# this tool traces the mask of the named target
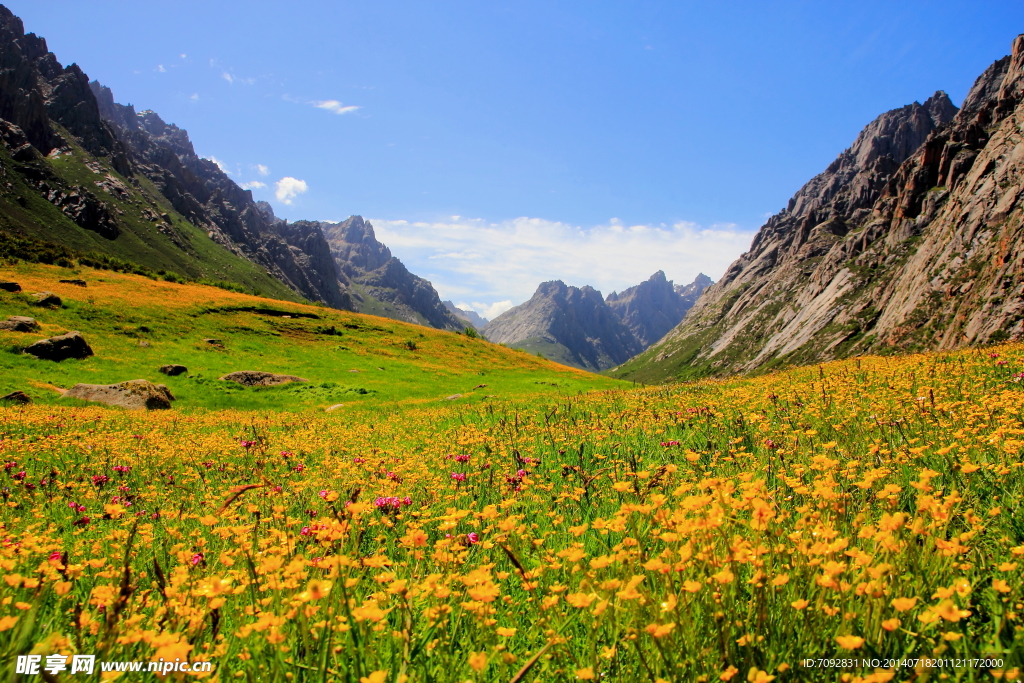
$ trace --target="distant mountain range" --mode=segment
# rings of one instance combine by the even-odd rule
[[[530,300],[498,316],[483,328],[483,334],[490,341],[541,354],[557,362],[592,371],[604,370],[623,363],[652,344],[681,321],[699,293],[712,282],[702,273],[691,285],[676,288],[660,270],[648,280],[621,293],[612,293],[606,299],[589,285],[579,288],[556,281],[542,283]]]
[[[489,321],[471,309],[458,308],[451,300],[442,302],[456,317],[476,330],[480,332]]]
[[[882,114],[823,172],[812,179],[758,231],[749,251],[734,262],[718,283],[707,289],[681,324],[656,344],[612,373],[619,378],[656,382],[814,362],[858,354],[952,348],[1024,337],[1024,88],[1024,34],[1012,43],[1012,54],[995,62],[977,79],[959,110],[944,93]]]

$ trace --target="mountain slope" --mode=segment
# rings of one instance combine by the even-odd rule
[[[660,342],[613,374],[621,378],[655,381],[772,367],[784,363],[810,362],[868,352],[947,348],[1021,337],[1024,318],[1024,240],[1019,199],[1024,189],[1024,109],[1021,105],[1024,82],[1024,38],[1014,40],[1012,55],[997,61],[980,76],[958,112],[941,91],[921,105],[916,103],[884,114],[866,127],[852,147],[797,193],[787,207],[762,227],[749,249],[701,298],[684,321]]]
[[[489,321],[470,309],[462,309],[457,307],[451,300],[442,302],[444,306],[460,320],[472,327],[478,331],[482,330]]]
[[[706,276],[700,273],[692,284],[685,286],[675,286],[660,270],[646,281],[619,293],[613,292],[605,299],[613,313],[626,325],[640,344],[641,349],[645,349],[660,339],[682,320],[701,292],[713,282]]]
[[[377,241],[372,224],[358,216],[352,216],[345,221],[338,223],[297,221],[294,225],[323,231],[339,273],[348,281],[353,310],[446,330],[462,330],[466,325],[445,307],[430,282],[409,272],[399,259],[393,257],[387,246]]]
[[[603,370],[623,362],[641,350],[639,342],[607,305],[599,292],[588,286],[580,288],[569,286],[560,281],[550,281],[540,285],[530,300],[498,316],[484,327],[483,334],[489,340],[543,355],[559,363],[593,371]]]

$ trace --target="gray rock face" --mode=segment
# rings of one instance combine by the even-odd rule
[[[308,382],[309,380],[291,375],[277,374],[260,371],[237,371],[223,376],[218,379],[233,382],[246,386],[270,386],[293,382]]]
[[[0,330],[22,332],[31,332],[39,330],[40,326],[33,318],[24,316],[10,316],[6,321],[0,321]]]
[[[155,384],[147,380],[139,379],[109,385],[77,384],[63,394],[61,398],[73,398],[136,410],[144,409],[148,410],[169,409],[174,398],[166,386]]]
[[[72,331],[65,334],[38,341],[27,347],[24,352],[41,359],[58,362],[69,359],[82,359],[94,355],[92,350],[80,332]]]
[[[1024,336],[1024,279],[1019,275],[1024,256],[1024,135],[1024,35],[1013,42],[1012,55],[997,61],[978,78],[959,112],[940,91],[922,105],[916,103],[884,114],[866,127],[850,149],[801,189],[783,210],[761,227],[748,252],[733,263],[719,282],[707,289],[682,323],[653,348],[620,370],[623,378],[649,381],[749,370],[771,362],[803,363],[887,350],[948,349]]]
[[[158,372],[170,376],[177,376],[189,372],[186,366],[175,364],[169,364],[160,367]]]
[[[530,300],[500,315],[486,325],[482,333],[488,340],[539,353],[557,362],[592,371],[607,369],[625,361],[642,350],[638,340],[613,312],[599,292],[588,286],[581,288],[567,286],[559,280],[541,284]]]
[[[457,307],[451,300],[443,302],[444,306],[454,315],[468,325],[478,331],[482,330],[489,321],[481,316],[473,310],[461,309]]]
[[[645,349],[658,340],[678,324],[692,306],[698,296],[712,281],[701,273],[694,282],[687,286],[675,286],[666,277],[663,271],[658,271],[645,282],[619,293],[613,292],[606,297],[606,302],[614,313],[629,329],[640,344],[641,349]]]
[[[409,272],[399,259],[393,257],[389,249],[376,239],[372,224],[356,215],[341,223],[309,223],[300,221],[292,225],[315,227],[323,231],[339,271],[349,283],[354,310],[445,330],[462,330],[466,325],[445,307],[430,282]]]

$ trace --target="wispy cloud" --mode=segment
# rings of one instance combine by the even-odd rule
[[[269,167],[262,164],[256,164],[254,167],[260,175],[265,177],[269,175],[270,171]]]
[[[162,64],[158,64],[155,70],[158,72],[162,73],[166,73],[166,69],[165,68]]]
[[[258,181],[251,181],[244,183],[240,184],[240,188],[248,190],[257,189],[262,189],[268,187],[265,183]]]
[[[276,182],[275,196],[277,200],[287,205],[292,204],[293,199],[299,195],[308,191],[308,186],[305,181],[291,177],[284,177]]]
[[[314,101],[309,103],[316,107],[340,115],[350,113],[359,109],[362,107],[350,105],[343,105],[339,100],[328,100],[324,101]]]
[[[573,286],[591,285],[606,294],[636,285],[661,269],[678,284],[690,283],[700,271],[717,280],[733,260],[747,249],[754,234],[729,224],[706,227],[685,221],[670,225],[626,225],[615,219],[603,225],[583,227],[543,219],[523,217],[498,223],[460,217],[436,222],[410,222],[402,220],[372,220],[378,236],[413,272],[430,280],[444,299],[471,301],[475,310],[489,319],[530,298],[540,282],[559,279]]]
[[[200,98],[198,94],[199,93],[195,93],[190,96],[190,100],[195,101],[199,101]]]

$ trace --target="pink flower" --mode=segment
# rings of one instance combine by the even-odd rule
[[[465,454],[460,454],[458,455],[449,455],[449,458],[456,462],[461,463],[467,462],[470,460],[470,456]]]
[[[475,544],[479,542],[479,535],[475,532],[470,532],[467,536],[467,540],[470,545]]]
[[[204,561],[204,557],[203,553],[195,553],[191,559],[191,563],[194,567]]]
[[[466,473],[451,473],[451,479],[457,482],[461,482],[465,481],[466,477]]]
[[[300,534],[301,535],[306,536],[311,535],[312,531],[311,531],[310,527],[306,526],[301,529]]]
[[[304,464],[300,463],[291,469],[296,472],[301,473],[303,472],[305,468]]]
[[[353,463],[356,464],[362,464],[366,462],[365,458],[359,457],[354,457],[353,459]]]
[[[318,495],[323,499],[327,499],[328,491],[326,490],[321,490]]]

